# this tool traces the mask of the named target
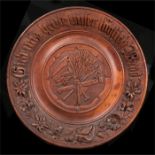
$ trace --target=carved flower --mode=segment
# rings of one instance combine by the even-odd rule
[[[141,90],[140,81],[134,81],[132,80],[128,82],[126,88],[125,95],[128,100],[132,101],[134,99],[135,95],[142,93],[141,92]]]
[[[124,100],[120,106],[120,110],[123,111],[132,111],[134,107],[134,106],[133,102],[127,101]]]
[[[17,95],[25,97],[26,96],[27,82],[24,80],[22,79],[14,83],[15,87],[16,88],[14,88],[17,94]]]
[[[102,119],[99,123],[99,127],[102,129],[104,129],[106,125],[105,121],[103,120]]]
[[[64,136],[66,137],[64,138],[66,142],[70,142],[75,143],[75,136],[76,135],[72,134],[68,136]]]
[[[34,106],[34,104],[30,101],[26,101],[28,102],[22,102],[22,103],[20,107],[20,108],[23,112],[30,111]]]
[[[33,124],[32,122],[32,126],[34,126],[39,132],[43,132],[44,130],[49,129],[49,126],[47,125],[46,118],[42,116],[38,115],[36,115],[36,120]]]
[[[66,141],[69,142],[78,143],[76,142],[83,143],[87,143],[93,140],[93,139],[95,135],[95,126],[90,125],[92,126],[82,127],[78,128],[73,131],[71,131],[70,135],[66,137],[65,138]]]
[[[69,129],[65,131],[66,136],[65,136],[64,140],[67,142],[75,142],[75,130],[72,128],[67,128]]]
[[[94,137],[95,131],[95,127],[93,125],[86,127],[77,129],[76,139],[79,143],[80,142],[86,143],[92,141]]]
[[[118,130],[116,129],[120,128],[120,116],[116,114],[111,114],[113,115],[108,116],[106,120],[107,126],[107,128],[113,130]]]
[[[106,134],[106,132],[109,127],[107,126],[107,122],[105,120],[101,120],[98,125],[99,128],[98,129],[97,136],[101,138],[105,138],[104,137]]]
[[[54,128],[53,133],[54,135],[58,135],[62,132],[63,128],[63,127],[58,125],[58,126]]]

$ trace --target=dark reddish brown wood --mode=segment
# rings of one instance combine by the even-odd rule
[[[128,29],[119,21],[105,12],[90,8],[84,7],[69,7],[50,12],[41,17],[32,23],[22,34],[17,41],[12,50],[8,65],[7,81],[9,94],[14,108],[17,114],[24,124],[35,134],[49,143],[64,147],[75,148],[84,148],[93,147],[104,143],[115,137],[126,129],[131,123],[137,115],[141,108],[143,103],[147,87],[147,72],[146,65],[142,50],[134,37]]]

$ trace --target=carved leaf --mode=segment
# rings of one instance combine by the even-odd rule
[[[119,115],[115,114],[112,114],[108,116],[106,120],[107,122],[107,127],[112,130],[118,130],[116,129],[120,128],[120,122],[121,120]]]
[[[104,138],[104,133],[102,132],[98,132],[97,135],[98,137],[103,138]]]
[[[93,127],[92,125],[90,126],[89,126],[85,128],[80,129],[79,133],[83,135],[86,135],[90,133]]]

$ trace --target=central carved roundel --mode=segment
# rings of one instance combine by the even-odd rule
[[[104,89],[106,84],[106,78],[110,78],[109,73],[110,69],[106,61],[101,54],[91,47],[87,48],[80,46],[74,46],[70,47],[67,47],[67,49],[62,51],[61,52],[61,48],[57,53],[56,51],[56,55],[52,56],[53,58],[49,67],[49,77],[51,90],[50,93],[53,98],[58,102],[57,105],[63,109],[68,110],[75,112],[79,112],[91,110],[91,109],[96,107],[98,104],[103,94]]]

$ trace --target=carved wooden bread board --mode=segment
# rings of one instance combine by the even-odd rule
[[[29,129],[37,136],[49,143],[64,147],[73,148],[88,148],[103,144],[112,139],[124,131],[133,121],[142,107],[147,87],[147,70],[144,56],[141,48],[133,35],[128,28],[115,18],[105,12],[86,7],[68,7],[50,12],[37,19],[21,34],[12,50],[8,64],[7,81],[9,95],[14,109],[18,116],[28,129]]]

